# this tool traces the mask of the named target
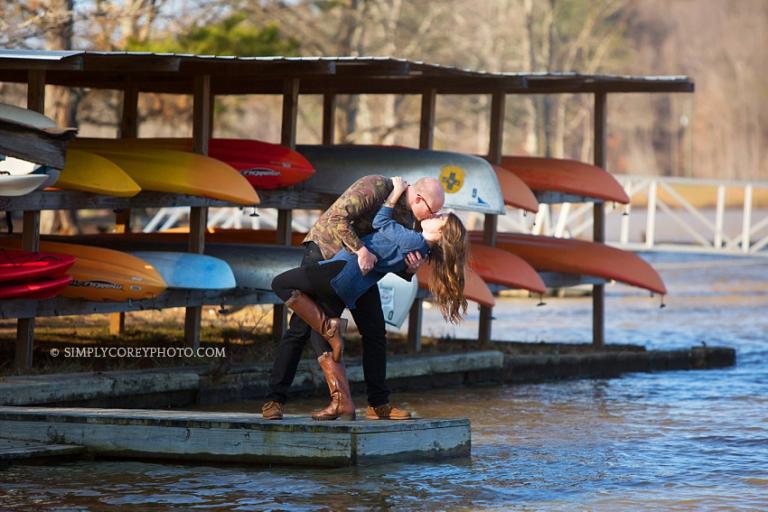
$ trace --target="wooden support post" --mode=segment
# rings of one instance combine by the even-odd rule
[[[335,141],[335,113],[337,101],[335,94],[329,93],[323,95],[323,106],[322,129],[322,145],[332,145]]]
[[[15,368],[24,370],[31,368],[33,363],[34,339],[35,318],[19,318],[17,322],[17,333],[15,349]],[[45,86],[46,78],[44,70],[29,70],[28,75],[27,108],[44,114],[45,98]],[[40,210],[35,210],[23,211],[22,250],[39,251]]]
[[[594,140],[594,164],[598,167],[605,169],[606,165],[607,119],[607,93],[603,92],[595,93],[593,134]],[[604,285],[593,285],[593,347],[598,348],[604,346]],[[595,242],[603,243],[605,239],[605,215],[603,202],[595,202],[593,209],[593,238]]]
[[[497,91],[492,94],[490,131],[488,160],[493,164],[500,165],[502,160],[506,96],[503,91]],[[482,342],[490,341],[492,333],[492,308],[485,306],[480,307],[478,340]],[[496,239],[498,216],[493,214],[485,214],[483,237],[483,243],[492,247],[496,245]]]
[[[193,151],[203,155],[207,155],[210,136],[211,96],[209,75],[195,76],[193,110]],[[188,251],[200,254],[204,252],[205,235],[208,207],[190,207],[190,232],[188,242]],[[185,337],[186,345],[195,349],[200,347],[200,338],[202,306],[186,307],[185,316]]]
[[[129,85],[123,91],[122,117],[120,121],[119,134],[120,138],[134,138],[138,136],[138,90],[135,86]],[[125,233],[131,231],[131,209],[120,209],[115,211],[116,216],[114,233]],[[125,328],[125,312],[119,312],[117,313],[111,313],[109,317],[109,333],[114,336],[118,336],[124,334]]]
[[[419,149],[432,149],[435,119],[436,99],[436,89],[429,89],[422,93],[419,144]],[[408,345],[411,351],[417,352],[421,352],[421,336],[423,316],[423,299],[417,297],[414,301],[409,312],[408,327]],[[417,279],[414,275],[413,279]]]
[[[281,144],[292,149],[296,148],[296,134],[298,111],[299,79],[294,78],[284,80],[283,92],[281,138]],[[277,244],[291,245],[292,239],[292,210],[278,209]],[[275,340],[280,340],[287,329],[287,309],[284,304],[275,304],[273,311],[273,336]]]

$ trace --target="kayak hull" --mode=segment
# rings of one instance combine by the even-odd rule
[[[21,250],[3,249],[0,253],[0,282],[23,281],[39,279],[45,277],[55,277],[65,274],[70,267],[75,263],[75,257],[67,254],[25,251]]]
[[[168,286],[150,264],[132,255],[117,251],[84,245],[43,240],[40,244],[41,251],[72,255],[77,259],[67,272],[73,279],[69,286],[62,291],[61,296],[70,298],[93,301],[115,301],[138,300],[154,298],[161,294]],[[0,248],[19,248],[22,240],[18,237],[1,237]]]
[[[225,163],[236,169],[255,189],[266,190],[289,187],[305,181],[315,173],[314,167],[300,154],[284,146],[255,140],[211,138],[208,147],[208,156]],[[107,139],[86,138],[75,141],[74,146],[96,150],[100,149],[131,148],[138,151],[149,149],[162,149],[187,152],[192,152],[193,144],[191,138],[141,138]]]
[[[303,145],[296,148],[317,170],[315,175],[296,188],[300,190],[317,193],[340,195],[356,180],[366,175],[376,174],[390,177],[401,176],[411,184],[423,177],[432,177],[439,180],[445,192],[445,207],[456,209],[501,215],[505,214],[504,202],[496,175],[492,167],[483,159],[475,156],[458,153],[391,146],[340,145],[336,146]]]
[[[633,253],[608,246],[604,244],[587,241],[511,233],[497,233],[497,247],[523,258],[538,272],[552,272],[583,275],[616,281],[646,289],[654,293],[667,294],[667,289],[659,274],[644,260]],[[475,231],[470,236],[473,241],[482,240],[482,233]]]
[[[621,185],[611,174],[596,166],[573,160],[537,157],[503,156],[501,166],[515,174],[532,190],[538,194],[543,194],[549,192],[555,192],[587,200],[610,201],[625,204],[629,203],[629,198]]]

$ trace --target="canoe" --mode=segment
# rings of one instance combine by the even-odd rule
[[[609,173],[599,167],[575,160],[535,157],[503,156],[501,166],[517,175],[525,184],[539,196],[550,191],[575,197],[566,199],[572,202],[583,201],[612,201],[624,204],[629,203],[629,198],[620,183]],[[542,197],[537,198],[542,201]]]
[[[553,272],[591,276],[620,282],[645,289],[655,293],[666,294],[667,289],[658,273],[644,260],[633,253],[598,243],[587,241],[511,233],[497,233],[497,247],[521,257],[539,272]],[[482,240],[482,233],[475,231],[470,234],[472,241]]]
[[[129,253],[151,264],[161,276],[169,288],[198,289],[230,289],[236,287],[235,278],[229,265],[221,259],[210,256],[185,252],[145,251],[135,251]]]
[[[502,249],[488,246],[481,243],[471,243],[470,254],[470,267],[487,283],[495,284],[514,289],[525,289],[537,293],[544,293],[546,289],[544,282],[534,268],[523,259],[516,255]]]
[[[293,186],[304,181],[313,175],[315,171],[311,164],[299,153],[281,145],[246,139],[225,139],[213,138],[209,141],[208,156],[226,163],[240,172],[255,189],[275,189]],[[101,139],[88,138],[75,140],[71,146],[91,149],[100,148],[130,147],[142,150],[152,148],[191,152],[193,147],[192,138],[147,138]]]
[[[121,168],[110,160],[91,152],[71,149],[67,151],[65,165],[56,184],[57,188],[67,189],[120,197],[131,197],[141,192],[141,187]]]
[[[60,294],[65,297],[94,301],[119,301],[147,299],[156,297],[166,289],[166,284],[154,268],[146,262],[132,255],[113,250],[90,246],[44,240],[40,244],[40,249],[45,252],[59,253],[73,256],[77,259],[67,273],[74,278],[69,286]],[[0,248],[19,248],[22,240],[17,236],[7,237],[0,237]]]
[[[0,300],[23,299],[32,299],[41,300],[51,298],[60,294],[71,284],[72,277],[67,275],[52,277],[43,277],[33,281],[15,282],[4,283],[0,284]]]
[[[511,171],[503,167],[497,165],[493,165],[501,190],[504,202],[508,206],[525,210],[535,213],[538,211],[539,205],[535,195],[528,185],[515,174]]]
[[[28,281],[46,277],[57,277],[63,275],[75,262],[75,257],[65,254],[7,249],[0,249],[0,282],[21,281]]]
[[[316,168],[316,174],[305,182],[297,186],[297,190],[318,193],[339,195],[356,180],[365,175],[378,174],[390,177],[402,175],[410,184],[422,177],[434,177],[440,181],[445,191],[445,208],[495,214],[505,214],[505,205],[494,169],[483,159],[475,156],[451,152],[417,149],[395,146],[342,145],[335,146],[302,145],[296,148]]]
[[[44,174],[29,174],[25,175],[0,175],[0,196],[9,197],[14,197],[26,195],[42,187],[48,179],[48,176]]]
[[[485,306],[493,307],[495,304],[495,300],[491,291],[483,279],[468,265],[465,269],[465,285],[464,292],[465,298],[469,301],[473,301]],[[428,291],[430,279],[433,279],[432,270],[432,265],[428,262],[420,267],[417,273],[418,283],[419,287]]]
[[[54,128],[58,127],[54,120],[38,112],[8,104],[0,103],[0,118],[8,119],[20,123],[39,129]]]
[[[272,292],[271,285],[272,279],[280,273],[300,265],[303,255],[303,248],[266,244],[242,243],[207,243],[205,245],[205,254],[223,260],[231,269],[238,289],[266,292]],[[80,243],[131,251],[183,251],[187,243],[178,236],[187,234],[172,233],[167,236],[140,236],[144,235],[164,235],[157,233],[146,234],[138,233],[129,233],[127,237],[123,234],[80,235],[66,238],[75,240]],[[388,274],[379,283],[379,291],[382,301],[382,309],[387,323],[399,328],[406,318],[417,292],[416,281],[408,282],[393,274]],[[46,238],[61,239],[65,237],[47,236]],[[133,238],[129,235],[140,235]]]
[[[138,151],[134,148],[127,147],[93,148],[92,151],[116,164],[138,184],[142,190],[200,196],[246,205],[254,205],[259,203],[258,195],[245,178],[234,168],[216,159],[188,152],[149,148]]]

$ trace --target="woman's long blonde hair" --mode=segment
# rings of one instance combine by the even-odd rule
[[[431,248],[430,255],[433,275],[429,282],[429,290],[433,300],[438,306],[443,317],[451,323],[458,323],[466,312],[467,308],[467,302],[464,296],[465,276],[464,271],[468,258],[468,250],[467,231],[460,219],[453,213],[449,213],[446,221],[441,231],[442,235],[440,241]]]

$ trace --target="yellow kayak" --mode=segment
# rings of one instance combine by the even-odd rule
[[[218,160],[198,154],[181,151],[152,148],[143,148],[138,150],[130,145],[123,147],[107,147],[87,141],[78,141],[73,147],[94,152],[118,165],[144,190],[200,196],[246,205],[254,205],[260,202],[258,195],[248,182],[235,168]]]
[[[40,241],[40,251],[68,254],[76,257],[75,263],[66,273],[74,278],[71,283],[60,295],[64,297],[93,301],[120,301],[150,299],[158,296],[166,289],[167,285],[159,273],[147,262],[129,254],[114,250],[68,243]],[[21,237],[0,237],[0,248],[19,248],[21,244]]]
[[[65,165],[55,185],[58,188],[88,192],[99,194],[123,197],[132,197],[141,191],[141,187],[117,165],[103,157],[91,152],[71,149],[67,151]]]

